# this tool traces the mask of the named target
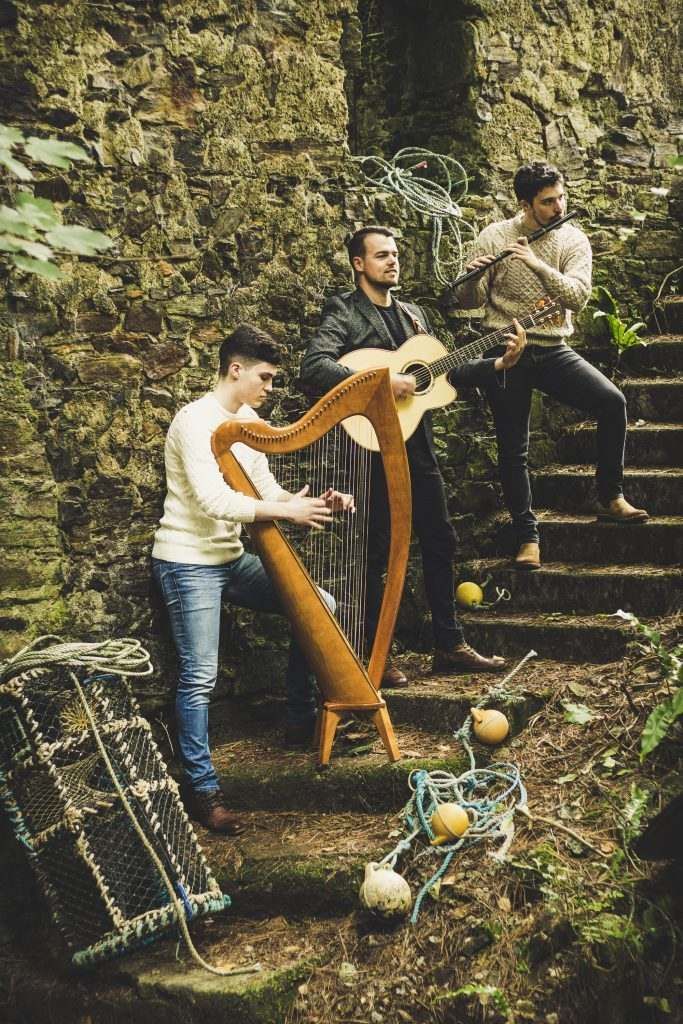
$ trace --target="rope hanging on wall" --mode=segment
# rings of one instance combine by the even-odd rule
[[[376,156],[362,156],[351,158],[359,163],[365,179],[377,189],[392,192],[400,197],[413,209],[432,218],[431,253],[435,278],[441,285],[446,286],[463,271],[463,235],[475,238],[476,230],[463,219],[460,204],[467,193],[468,177],[462,165],[452,157],[421,148],[409,147],[400,150],[388,161]],[[429,171],[430,177],[417,174],[420,170]],[[441,253],[445,247],[448,254]]]

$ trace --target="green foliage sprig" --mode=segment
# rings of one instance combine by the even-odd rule
[[[0,252],[7,254],[4,258],[20,271],[37,274],[51,280],[61,280],[65,276],[53,260],[57,252],[91,256],[110,248],[113,243],[105,234],[79,225],[65,225],[53,203],[46,199],[36,198],[30,190],[21,190],[16,193],[13,206],[0,205]],[[77,144],[32,136],[27,137],[17,129],[0,124],[0,165],[4,166],[10,175],[22,182],[30,182],[35,178],[31,169],[18,158],[19,154],[31,161],[62,169],[70,170],[72,161],[91,162],[85,150]]]
[[[597,307],[593,313],[593,320],[603,319],[611,341],[617,349],[619,356],[626,350],[636,345],[647,345],[646,341],[640,337],[638,332],[647,325],[643,322],[639,321],[629,325],[620,317],[617,303],[609,291],[604,286],[597,286],[593,291],[593,297]]]
[[[639,644],[643,651],[654,654],[658,659],[666,682],[672,690],[671,696],[657,705],[650,714],[645,724],[641,737],[640,755],[642,760],[660,744],[676,721],[683,715],[683,644],[667,647],[658,631],[641,623],[633,613],[620,610],[615,614],[630,623],[644,640]]]

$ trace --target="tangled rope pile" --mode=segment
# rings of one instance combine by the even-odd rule
[[[454,158],[425,149],[410,147],[399,150],[390,161],[374,156],[362,156],[353,158],[360,166],[365,179],[378,189],[393,192],[404,200],[409,207],[432,218],[431,252],[436,280],[445,287],[460,274],[463,268],[463,231],[474,239],[475,229],[465,221],[459,204],[467,193],[467,175],[461,164]],[[450,254],[444,257],[441,253],[445,233],[450,242]],[[415,172],[422,169],[431,171],[433,177],[419,176]]]
[[[47,665],[80,666],[92,671],[110,672],[123,676],[146,676],[154,671],[149,654],[139,641],[132,638],[110,639],[99,642],[59,642],[45,649],[46,641],[61,641],[60,637],[52,635],[43,635],[22,649],[14,656],[0,666],[0,683],[18,674]]]
[[[441,865],[422,886],[416,898],[410,920],[413,925],[417,920],[424,897],[446,873],[455,854],[462,849],[487,839],[501,844],[491,856],[500,861],[504,860],[514,836],[514,814],[518,811],[526,812],[527,794],[517,766],[507,762],[494,763],[486,768],[476,768],[475,756],[470,743],[472,720],[468,717],[454,735],[463,745],[469,757],[470,767],[459,775],[440,770],[429,772],[420,768],[410,774],[409,783],[412,795],[403,812],[407,836],[399,841],[393,850],[379,862],[379,867],[386,865],[394,868],[399,856],[410,850],[414,840],[421,836],[430,845],[435,836],[430,819],[441,803],[456,803],[465,809],[470,819],[470,826],[462,837],[436,846],[427,845],[417,856],[416,860],[435,854],[444,857]],[[531,650],[504,679],[478,703],[482,707],[506,695],[506,685],[537,652]]]

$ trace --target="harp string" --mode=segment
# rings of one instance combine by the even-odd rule
[[[281,522],[280,527],[316,585],[333,596],[336,603],[335,616],[349,643],[362,659],[367,655],[365,622],[367,586],[366,581],[369,536],[368,532],[371,468],[370,448],[359,446],[341,426],[337,425],[317,441],[301,450],[283,455],[269,455],[270,468],[280,485],[293,494],[308,485],[310,495],[317,496],[329,489],[354,495],[355,512],[334,511],[331,523],[322,530],[308,529]],[[366,419],[368,433],[372,428]]]

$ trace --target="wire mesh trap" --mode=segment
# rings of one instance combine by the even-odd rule
[[[149,657],[136,641],[108,641],[102,644],[60,644],[25,650],[0,667],[0,799],[10,817],[16,836],[27,852],[54,919],[67,942],[75,966],[86,966],[146,944],[182,921],[224,909],[231,903],[212,875],[154,739],[148,722],[142,717],[126,677],[151,673]]]

